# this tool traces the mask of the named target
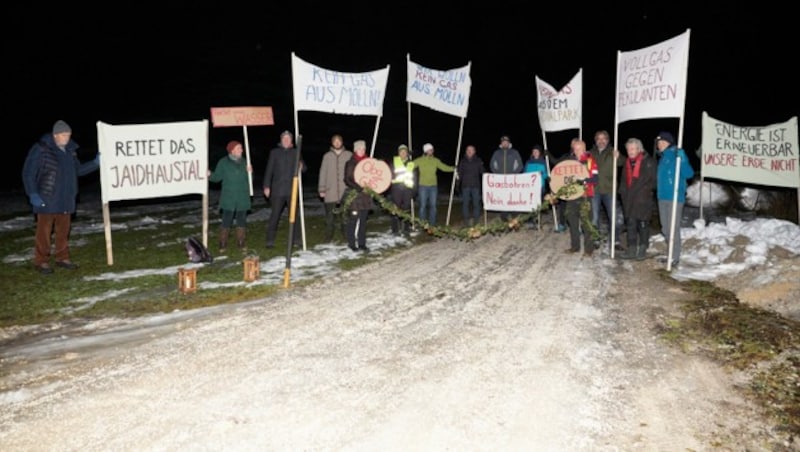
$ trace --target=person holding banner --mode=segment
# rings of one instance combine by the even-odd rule
[[[234,140],[228,143],[226,148],[228,155],[219,160],[214,170],[209,176],[209,182],[222,184],[219,202],[219,207],[222,215],[219,239],[219,252],[223,253],[226,249],[231,227],[235,222],[237,245],[240,249],[245,250],[247,215],[251,207],[249,176],[253,168],[242,159],[243,147],[241,142]]]
[[[524,166],[521,156],[518,151],[514,148],[508,135],[503,135],[500,139],[500,143],[499,148],[494,151],[490,161],[490,169],[492,173],[499,174],[515,174],[523,172]],[[508,212],[501,212],[500,216],[503,221],[508,221]]]
[[[619,186],[619,192],[625,213],[627,240],[627,248],[620,258],[625,259],[645,260],[646,256],[646,251],[649,246],[650,230],[650,222],[652,218],[655,201],[654,195],[657,169],[655,160],[645,152],[642,142],[637,138],[629,138],[625,144],[627,156],[623,165],[623,174]]]
[[[591,154],[587,152],[585,141],[574,137],[571,144],[572,154],[571,158],[580,162],[585,165],[588,172],[589,177],[585,179],[577,179],[572,182],[583,185],[583,195],[574,199],[566,201],[565,213],[570,235],[570,247],[564,252],[571,253],[577,253],[581,251],[580,238],[583,233],[584,252],[584,256],[588,257],[592,256],[594,248],[594,240],[589,228],[590,224],[582,224],[582,212],[584,206],[589,202],[589,210],[598,176],[598,168],[596,163]]]
[[[44,275],[52,274],[54,269],[50,266],[51,248],[51,238],[55,230],[55,266],[71,270],[77,269],[78,265],[71,260],[68,240],[70,233],[72,216],[76,210],[76,201],[79,186],[77,178],[99,169],[99,152],[94,160],[82,163],[78,159],[77,152],[79,145],[71,139],[72,129],[65,121],[59,120],[54,123],[51,133],[44,134],[30,149],[23,165],[22,176],[24,188],[36,217],[36,225],[34,255],[34,264],[37,271]]]
[[[592,201],[592,223],[597,229],[609,234],[611,229],[612,207],[612,202],[616,204],[614,208],[616,215],[616,222],[614,246],[619,247],[621,242],[619,236],[625,226],[623,212],[621,208],[613,185],[614,181],[614,171],[619,171],[623,163],[618,150],[609,148],[610,136],[606,130],[598,130],[594,136],[594,145],[589,152],[597,163],[599,171],[596,189]],[[600,221],[601,211],[605,212],[608,221],[608,230],[604,231]]]
[[[318,179],[318,192],[324,203],[325,221],[325,242],[333,241],[336,224],[338,222],[343,238],[345,238],[345,226],[338,212],[342,198],[347,187],[344,182],[345,163],[352,158],[353,152],[345,148],[342,135],[336,134],[331,137],[331,145],[329,149],[323,156]]]
[[[535,172],[539,174],[541,182],[541,199],[543,199],[546,192],[548,175],[547,163],[544,154],[544,150],[542,145],[537,144],[532,147],[530,156],[525,165],[524,172],[527,173]],[[529,221],[531,230],[540,227],[537,223],[538,217],[531,216]]]
[[[657,185],[656,192],[661,230],[667,243],[668,255],[664,262],[671,256],[671,267],[675,267],[679,264],[681,252],[681,219],[686,197],[687,180],[694,177],[694,171],[684,150],[677,147],[673,135],[669,132],[662,132],[655,138],[659,161],[657,167]],[[673,223],[675,230],[672,234]],[[677,165],[680,158],[680,166]]]
[[[391,192],[390,191],[391,201],[403,212],[409,212],[411,207],[411,201],[414,197],[417,186],[418,172],[415,167],[415,163],[411,160],[408,147],[403,143],[398,147],[397,154],[390,163],[390,167],[392,171]],[[392,234],[396,236],[400,234],[401,225],[402,223],[402,232],[405,236],[409,236],[411,231],[411,222],[403,219],[395,214],[392,218],[391,228]]]
[[[355,177],[355,170],[358,163],[366,159],[366,142],[363,140],[356,140],[353,146],[353,156],[345,163],[344,182],[348,189],[348,191],[353,190],[356,194],[346,207],[348,216],[346,227],[346,234],[349,248],[354,251],[360,251],[368,253],[369,249],[366,245],[366,225],[369,213],[374,206],[372,198],[357,181]],[[349,195],[345,195],[345,199],[349,198]]]
[[[469,227],[474,226],[479,223],[482,210],[482,193],[483,175],[485,171],[483,160],[476,153],[476,149],[474,145],[468,145],[465,149],[465,158],[458,163],[457,172],[459,181],[462,200],[462,213],[465,224]]]
[[[434,157],[434,146],[430,143],[426,143],[423,147],[424,154],[413,161],[419,172],[419,217],[421,221],[427,221],[430,226],[435,226],[437,221],[438,178],[437,177],[437,171],[450,172],[454,172],[456,167],[444,164],[439,158]]]
[[[273,248],[279,222],[284,210],[290,206],[295,167],[295,161],[299,162],[298,171],[305,172],[306,169],[301,157],[297,159],[299,150],[295,147],[293,134],[286,130],[281,133],[279,145],[270,151],[263,181],[263,195],[270,200],[271,210],[267,224],[266,241],[266,248]],[[300,222],[294,221],[293,246],[302,246],[302,241],[300,230]]]

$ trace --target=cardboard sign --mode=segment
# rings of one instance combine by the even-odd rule
[[[392,172],[388,164],[384,161],[372,158],[366,158],[357,164],[354,171],[354,177],[357,183],[363,187],[368,187],[377,193],[383,193],[390,187],[392,178]]]
[[[251,126],[274,125],[273,113],[271,107],[211,107],[211,119],[214,127]]]
[[[575,180],[586,179],[589,177],[588,170],[585,164],[575,160],[566,160],[559,163],[552,168],[550,176],[550,186],[553,193],[556,193],[564,186],[574,182]],[[567,197],[559,197],[560,199],[569,200],[574,200],[584,195],[584,187],[581,185],[575,185],[576,190]]]

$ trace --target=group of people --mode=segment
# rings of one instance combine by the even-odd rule
[[[609,246],[621,247],[619,235],[625,232],[627,245],[620,258],[641,260],[646,259],[651,233],[651,221],[654,215],[656,206],[662,233],[666,239],[670,263],[673,267],[679,264],[681,252],[680,221],[685,203],[688,180],[694,177],[694,171],[683,149],[678,148],[674,137],[670,132],[661,132],[655,139],[658,161],[647,153],[641,140],[637,138],[629,138],[624,145],[626,154],[623,158],[616,149],[609,148],[609,133],[601,129],[594,136],[595,145],[590,151],[586,151],[586,143],[577,137],[571,141],[571,152],[563,158],[576,160],[585,165],[587,177],[575,181],[583,186],[583,193],[578,197],[559,204],[563,206],[563,217],[558,223],[565,222],[570,234],[570,246],[566,253],[577,253],[581,251],[581,237],[583,237],[583,254],[591,257],[597,242],[591,231],[602,234],[601,216],[605,213],[609,226],[613,224],[616,230],[614,242],[609,241]],[[592,219],[588,220],[581,213],[588,204]],[[614,179],[617,175],[617,192],[614,192]]]
[[[556,232],[568,227],[570,239],[569,253],[579,253],[582,235],[584,255],[592,255],[596,239],[588,232],[601,226],[601,213],[627,234],[627,245],[622,259],[645,259],[650,237],[650,223],[656,206],[672,265],[678,265],[681,251],[680,225],[688,180],[695,176],[684,150],[678,148],[671,132],[661,132],[655,140],[659,158],[657,162],[645,152],[641,140],[632,137],[625,142],[626,157],[622,158],[617,150],[609,148],[609,133],[601,130],[594,135],[594,147],[588,152],[584,140],[576,138],[571,141],[571,151],[563,158],[576,160],[586,166],[588,176],[578,181],[583,187],[583,193],[576,198],[556,203]],[[71,260],[68,240],[78,192],[78,177],[99,169],[99,151],[93,160],[82,163],[78,158],[78,145],[72,138],[72,128],[60,119],[29,150],[22,171],[24,188],[36,218],[36,229],[33,264],[41,274],[52,274],[51,257],[57,267],[73,270],[79,266]],[[457,166],[448,165],[434,155],[434,145],[425,142],[421,157],[412,159],[409,147],[402,144],[388,163],[392,174],[389,198],[401,211],[413,213],[413,199],[419,202],[419,219],[434,227],[437,222],[438,172],[454,173],[460,186],[464,224],[476,226],[482,212],[482,180],[486,169],[474,145],[467,145]],[[320,166],[317,192],[323,201],[325,216],[325,241],[332,241],[338,229],[351,250],[369,252],[366,242],[366,225],[369,213],[375,206],[372,198],[354,177],[357,164],[366,158],[366,141],[355,140],[352,151],[347,149],[342,136],[335,133]],[[234,140],[226,144],[227,153],[208,174],[210,182],[222,184],[219,205],[221,224],[218,237],[220,251],[226,250],[231,231],[235,226],[237,246],[244,250],[246,246],[247,214],[252,207],[249,178],[253,168],[243,160],[243,144]],[[271,210],[266,229],[266,247],[273,248],[281,216],[291,205],[297,175],[307,170],[290,130],[280,134],[280,143],[269,154],[263,181],[263,194],[270,202]],[[550,168],[543,146],[534,145],[529,159],[524,162],[507,135],[503,135],[489,162],[489,172],[500,174],[539,172],[542,178],[542,196],[546,192]],[[393,215],[391,229],[393,234],[409,234],[413,223],[405,216]],[[289,242],[294,246],[301,246],[299,223],[291,217],[292,225]],[[581,224],[586,203],[591,206],[591,224]],[[614,171],[619,175],[618,192],[613,191]],[[507,220],[508,212],[500,212],[500,217]]]

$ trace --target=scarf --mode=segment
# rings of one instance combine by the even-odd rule
[[[641,164],[643,157],[641,153],[634,158],[628,158],[629,165],[626,165],[625,169],[626,181],[627,187],[630,187],[634,178],[639,178]]]
[[[367,158],[367,155],[365,154],[362,156],[357,155],[359,154],[354,153],[352,157],[356,162],[360,162],[362,160]]]

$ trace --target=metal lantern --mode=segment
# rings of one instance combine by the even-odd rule
[[[197,269],[193,268],[178,268],[178,288],[180,292],[185,293],[194,293],[197,289]]]
[[[259,260],[257,256],[252,256],[243,259],[243,266],[244,282],[253,282],[259,278],[260,269],[259,264]]]

